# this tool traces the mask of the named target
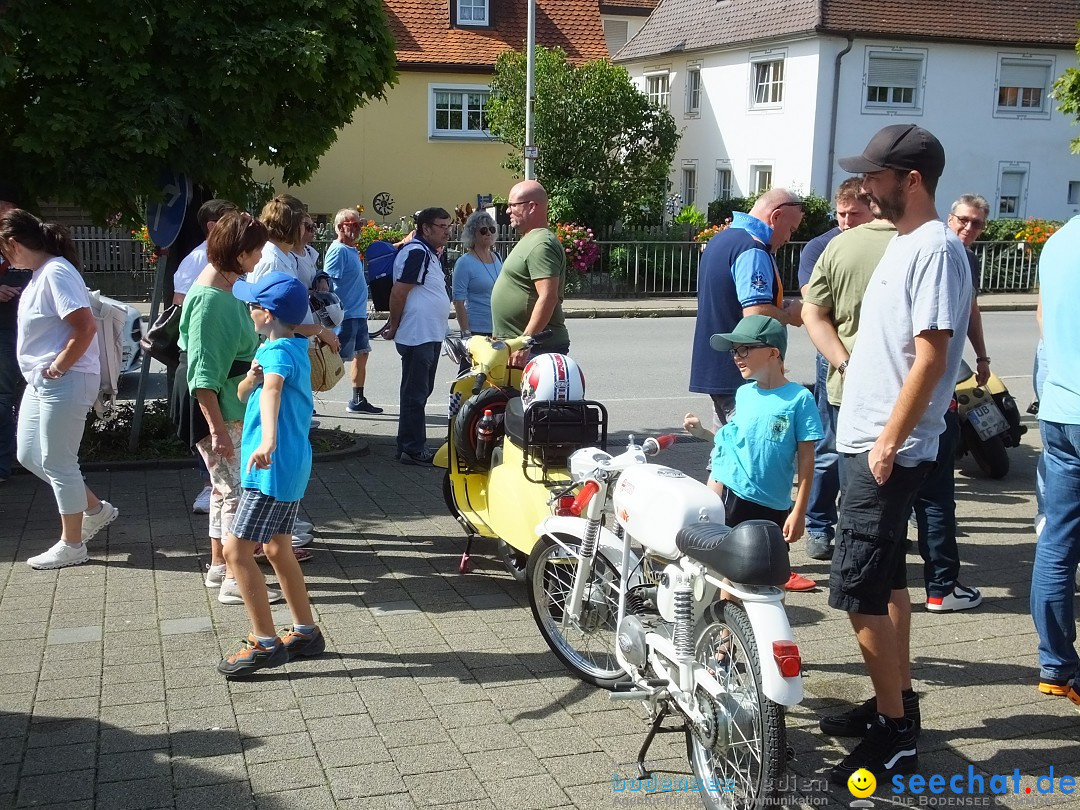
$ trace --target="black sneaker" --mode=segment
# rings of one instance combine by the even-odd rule
[[[281,666],[289,662],[289,653],[280,639],[276,639],[273,647],[267,648],[261,646],[254,635],[250,635],[242,641],[243,649],[221,660],[217,666],[217,670],[228,677],[243,677],[251,674],[261,669]]]
[[[432,466],[435,454],[435,450],[425,449],[421,453],[413,454],[402,452],[398,457],[399,462],[406,465],[423,466]]]
[[[850,754],[831,770],[829,778],[834,785],[846,786],[850,777],[858,769],[867,768],[883,785],[893,775],[915,773],[918,764],[915,723],[908,719],[894,720],[879,714],[862,740]]]
[[[282,645],[288,650],[290,660],[300,657],[314,657],[320,655],[325,649],[325,639],[319,627],[315,626],[311,634],[305,634],[297,631],[292,627],[282,631],[281,636]]]
[[[821,718],[819,725],[822,732],[831,736],[848,737],[863,737],[877,716],[876,698],[872,697],[862,704],[844,713]],[[903,691],[902,695],[905,718],[913,721],[916,735],[921,731],[921,718],[918,694],[911,689]]]
[[[831,560],[834,548],[832,542],[827,536],[818,534],[808,534],[806,542],[806,553],[811,559],[823,561]]]
[[[382,414],[385,410],[372,405],[366,398],[359,400],[350,400],[346,406],[348,412],[353,413],[376,414]]]

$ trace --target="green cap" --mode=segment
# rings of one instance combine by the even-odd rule
[[[736,344],[762,344],[779,349],[781,359],[785,356],[787,345],[786,329],[778,320],[767,316],[755,314],[743,317],[732,332],[711,335],[710,344],[713,349],[722,352],[728,351]]]

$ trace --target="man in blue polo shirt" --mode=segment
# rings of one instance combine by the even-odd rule
[[[800,304],[784,301],[782,284],[772,255],[790,239],[803,218],[803,203],[798,196],[787,190],[778,188],[767,191],[760,196],[749,213],[735,212],[730,226],[709,241],[700,262],[698,276],[698,307],[693,348],[689,391],[711,395],[717,426],[724,425],[734,410],[735,392],[745,381],[729,355],[712,350],[709,341],[713,334],[731,332],[744,316],[759,314],[774,318],[786,325],[801,325]]]

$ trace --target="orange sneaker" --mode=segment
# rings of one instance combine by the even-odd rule
[[[788,580],[784,587],[786,590],[799,592],[813,590],[816,586],[815,582],[792,571]]]
[[[1063,684],[1055,681],[1040,681],[1038,688],[1039,692],[1046,695],[1058,697],[1066,697],[1076,705],[1080,705],[1080,692],[1077,691],[1075,684],[1071,682],[1067,682]]]

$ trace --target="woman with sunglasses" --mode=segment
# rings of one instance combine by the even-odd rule
[[[209,516],[211,559],[204,582],[208,588],[219,587],[218,600],[224,604],[244,604],[236,582],[226,570],[222,539],[230,529],[239,502],[241,468],[240,449],[245,406],[238,397],[238,386],[250,369],[259,341],[246,304],[232,296],[234,282],[255,269],[268,237],[267,227],[247,213],[227,212],[218,222],[207,238],[208,264],[192,285],[183,306],[180,330],[181,359],[173,389],[172,409],[180,437],[199,452],[210,474],[212,489]],[[282,595],[277,591],[269,591],[271,601],[281,601]]]
[[[490,213],[485,210],[478,210],[468,217],[461,236],[462,245],[467,251],[455,263],[452,276],[452,293],[458,324],[463,336],[469,334],[492,335],[491,292],[502,266],[502,259],[492,250],[497,236],[497,226]]]
[[[90,559],[84,542],[118,517],[117,508],[97,498],[84,484],[78,458],[86,417],[98,394],[100,370],[96,326],[87,289],[77,268],[78,258],[68,232],[62,226],[42,222],[24,210],[12,209],[0,216],[0,252],[11,266],[32,271],[31,279],[19,295],[16,351],[20,370],[27,383],[20,405],[17,428],[17,457],[21,465],[51,486],[61,518],[61,539],[43,553],[30,558],[27,563],[35,569],[52,569],[85,563]]]

